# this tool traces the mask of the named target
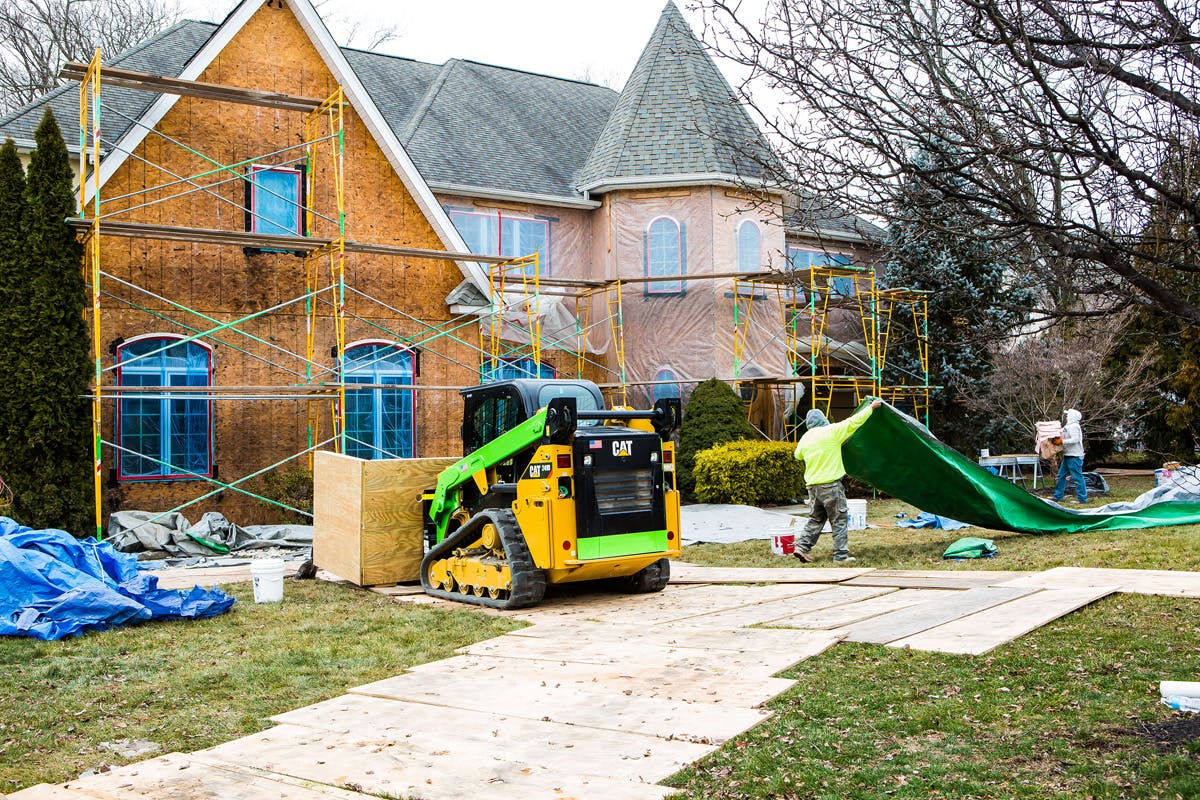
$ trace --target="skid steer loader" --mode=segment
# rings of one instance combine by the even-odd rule
[[[427,552],[419,568],[422,586],[429,595],[503,609],[523,608],[540,602],[548,584],[604,580],[633,593],[662,591],[669,579],[669,559],[680,553],[679,495],[675,483],[674,445],[668,438],[678,427],[681,415],[679,399],[659,399],[651,410],[606,409],[598,386],[586,380],[529,380],[499,382],[462,390],[464,458],[440,473],[436,487],[422,494]]]

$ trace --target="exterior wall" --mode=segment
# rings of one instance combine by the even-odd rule
[[[236,247],[104,237],[102,243],[103,287],[116,296],[103,298],[101,342],[107,368],[114,362],[109,350],[122,340],[149,333],[194,333],[300,298],[305,292],[305,261],[289,254],[253,254]],[[174,139],[222,164],[231,164],[296,145],[303,135],[304,114],[183,97],[149,135],[102,190],[102,197],[116,198],[212,168],[212,164],[165,139]],[[425,324],[455,326],[443,299],[463,278],[453,262],[349,254],[345,260],[347,321],[344,341],[429,338]],[[328,96],[336,82],[288,9],[264,5],[198,80],[307,96]],[[353,108],[345,119],[345,203],[347,239],[440,250],[443,246]],[[267,466],[307,447],[308,402],[297,400],[243,401],[214,401],[214,464],[225,483]],[[302,299],[238,327],[253,339],[229,329],[214,337],[214,386],[279,386],[306,382],[304,360],[288,353],[304,355],[306,318]],[[215,186],[212,192],[183,192],[180,185],[124,200],[131,210],[117,220],[244,231],[244,183],[223,171],[198,180]],[[446,336],[420,346],[419,386],[461,386],[476,380],[478,327],[469,321],[455,332],[462,344]],[[455,391],[415,392],[417,456],[458,454],[461,401]],[[108,508],[163,510],[209,492],[211,484],[190,481],[109,481]],[[275,512],[233,491],[224,491],[184,512],[194,520],[202,511],[219,510],[238,523],[274,521]],[[332,158],[322,157],[316,168],[316,190],[310,204],[336,220]],[[332,370],[336,335],[328,303],[316,327],[315,360]],[[331,431],[331,402],[319,401],[320,437]],[[105,403],[104,438],[112,441],[115,402]],[[337,231],[332,221],[317,219],[310,233],[328,237]],[[106,447],[105,474],[115,465]],[[323,283],[329,283],[329,264],[321,267]],[[303,153],[292,149],[274,164]],[[110,214],[122,204],[118,200],[103,210]],[[313,379],[337,380],[332,371]],[[134,209],[151,198],[160,202]]]

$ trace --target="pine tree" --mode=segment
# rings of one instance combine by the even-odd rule
[[[79,534],[93,531],[89,498],[92,477],[88,394],[90,372],[89,341],[84,320],[85,288],[81,270],[81,247],[65,221],[76,212],[69,158],[59,127],[48,109],[35,133],[35,148],[26,177],[26,216],[24,253],[19,273],[28,284],[29,299],[20,317],[28,335],[20,349],[22,403],[14,421],[24,442],[24,459],[7,479],[15,495],[14,511],[22,523],[35,527],[57,527]]]
[[[943,441],[968,452],[979,446],[996,446],[1008,426],[1002,417],[981,422],[967,411],[962,395],[986,384],[991,370],[989,351],[994,339],[1021,321],[1021,313],[1005,307],[1030,302],[1030,292],[1010,284],[1012,261],[988,244],[978,229],[978,219],[947,201],[917,175],[909,178],[895,198],[895,218],[905,221],[895,224],[890,231],[889,260],[880,280],[885,287],[930,290],[928,322],[930,384],[936,387],[930,394],[930,426]],[[913,338],[900,338],[890,343],[884,383],[920,383],[922,376]],[[927,169],[947,168],[953,153],[930,148],[921,160]],[[968,177],[958,178],[965,188]]]
[[[22,273],[24,242],[23,230],[25,213],[25,175],[14,143],[10,138],[0,148],[0,377],[0,439],[0,477],[9,481],[24,456],[24,443],[19,427],[15,422],[20,400],[23,394],[21,353],[24,347],[22,337],[25,332],[23,310],[29,306],[28,285]]]

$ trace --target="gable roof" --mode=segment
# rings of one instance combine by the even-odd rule
[[[668,2],[616,105],[577,180],[582,190],[597,190],[654,176],[723,176],[736,179],[764,181],[769,177],[763,165],[774,163],[762,136],[707,52],[696,39],[674,2]]]

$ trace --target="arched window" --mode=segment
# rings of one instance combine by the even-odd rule
[[[684,275],[686,258],[686,239],[683,226],[670,217],[658,217],[651,222],[645,234],[645,269],[647,277],[678,277]],[[683,280],[665,280],[646,283],[645,294],[683,294]]]
[[[658,370],[654,377],[653,395],[652,399],[655,401],[665,398],[675,398],[677,399],[681,397],[681,391],[677,375],[672,369],[664,367]]]
[[[367,342],[349,345],[345,352],[345,384],[369,384],[372,388],[346,390],[346,454],[365,459],[410,458],[415,456],[415,415],[413,390],[387,387],[412,386],[415,381],[415,353],[390,342]]]
[[[116,382],[118,386],[165,387],[157,391],[150,390],[120,399],[117,405],[118,477],[124,479],[183,479],[212,476],[212,425],[211,402],[202,395],[197,397],[184,392],[167,391],[166,387],[210,387],[212,380],[212,349],[196,342],[182,342],[178,335],[148,335],[122,343],[117,349]]]
[[[737,246],[738,272],[759,272],[762,268],[762,259],[761,248],[762,240],[760,228],[756,222],[749,220],[744,220],[737,228]]]

